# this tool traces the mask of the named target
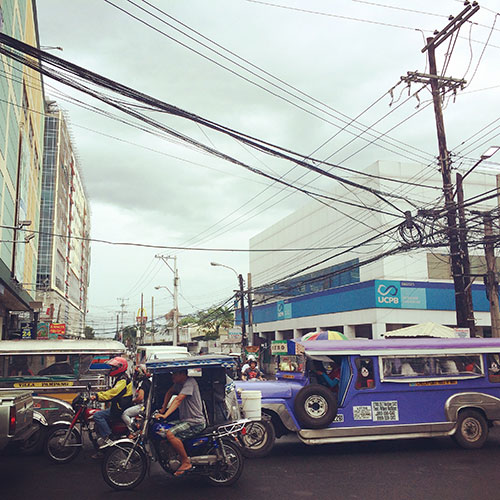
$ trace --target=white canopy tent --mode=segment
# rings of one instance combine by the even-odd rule
[[[398,338],[421,337],[444,338],[456,338],[460,336],[455,329],[431,322],[424,323],[386,332],[384,336],[386,338]]]

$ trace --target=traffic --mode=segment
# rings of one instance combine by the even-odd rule
[[[261,371],[257,357],[248,356],[244,365],[236,357],[222,354],[193,355],[182,348],[163,346],[140,346],[132,358],[120,342],[64,340],[5,342],[0,357],[0,418],[4,401],[20,392],[24,399],[17,413],[7,409],[10,421],[0,427],[0,440],[26,454],[43,453],[44,459],[62,468],[77,457],[87,442],[94,448],[92,459],[100,462],[103,482],[115,490],[134,489],[144,481],[154,462],[173,478],[201,478],[214,487],[236,484],[244,472],[245,458],[256,459],[272,454],[277,439],[294,434],[306,445],[450,436],[461,448],[478,449],[486,443],[490,429],[500,422],[500,339],[426,339],[280,341],[274,345],[275,378]],[[17,423],[25,438],[12,438]]]

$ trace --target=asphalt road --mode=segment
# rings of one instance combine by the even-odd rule
[[[229,499],[234,500],[346,499],[423,500],[473,500],[477,498],[496,500],[500,498],[500,428],[494,428],[484,448],[477,450],[461,450],[449,438],[408,440],[315,446],[306,446],[293,437],[281,438],[270,456],[262,459],[246,460],[243,476],[234,486],[227,488],[215,488],[196,478],[175,479],[163,472],[159,465],[153,464],[151,474],[132,492],[114,492],[104,482],[101,476],[99,462],[91,459],[92,450],[86,447],[75,461],[66,465],[53,465],[44,457],[24,457],[8,454],[0,455],[0,496],[1,500],[22,499],[51,500],[140,498],[168,500],[184,499],[213,500]]]

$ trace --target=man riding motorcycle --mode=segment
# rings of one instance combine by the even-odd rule
[[[187,370],[172,372],[172,387],[166,392],[162,407],[156,417],[158,419],[164,419],[171,415],[176,409],[179,409],[179,420],[172,421],[173,426],[166,432],[166,437],[169,443],[178,454],[182,463],[174,475],[180,476],[192,468],[192,466],[181,439],[186,439],[195,435],[202,431],[206,426],[206,421],[203,412],[203,407],[198,385],[196,381],[193,377],[189,377]],[[169,407],[168,404],[173,395],[177,395]]]
[[[114,420],[119,420],[124,410],[128,408],[131,404],[133,391],[132,384],[127,374],[128,364],[127,360],[121,357],[115,357],[106,363],[111,366],[109,376],[115,379],[112,387],[106,391],[101,391],[96,394],[91,396],[91,399],[97,400],[103,402],[110,402],[111,406],[104,410],[98,412],[93,416],[99,436],[98,441],[101,448],[111,445],[113,442],[110,438],[111,432],[110,423]]]

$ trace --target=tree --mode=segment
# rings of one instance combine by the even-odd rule
[[[137,334],[137,327],[132,325],[131,326],[127,326],[123,328],[122,335],[122,342],[128,346],[132,346],[136,344]]]
[[[198,324],[199,318],[197,315],[192,314],[192,315],[183,316],[180,320],[179,323],[180,326],[186,326],[192,324]]]
[[[198,323],[201,330],[205,335],[204,340],[214,340],[219,338],[221,328],[227,329],[234,325],[234,314],[229,308],[212,308],[199,314]]]
[[[86,339],[94,339],[95,337],[95,332],[93,328],[89,326],[85,326],[84,331],[84,335]]]

